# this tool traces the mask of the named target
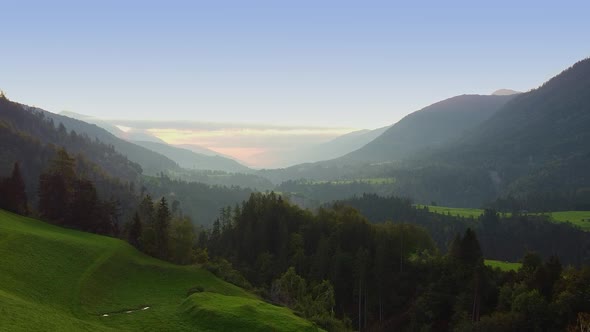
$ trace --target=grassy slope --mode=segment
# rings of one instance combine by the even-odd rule
[[[560,211],[545,213],[550,216],[550,220],[558,223],[565,222],[569,222],[579,227],[585,231],[590,231],[590,211]],[[449,213],[454,216],[472,217],[475,218],[479,217],[484,212],[482,209],[456,208],[436,206],[425,206],[433,213],[445,214]],[[425,205],[417,205],[418,208],[423,208]]]
[[[429,206],[421,205],[417,205],[417,208],[421,209],[427,207],[430,212],[441,214],[449,214],[449,213],[453,216],[460,216],[468,218],[470,217],[477,218],[482,214],[483,214],[484,210],[479,209],[463,208],[457,208],[437,206],[427,205]]]
[[[485,260],[485,265],[495,268],[498,268],[503,271],[515,271],[519,270],[522,265],[521,263],[506,262],[502,261],[494,260]]]
[[[116,239],[64,229],[35,220],[0,211],[0,318],[0,330],[21,331],[45,331],[49,330],[72,331],[150,330],[155,331],[207,331],[216,326],[220,327],[240,319],[239,326],[245,329],[258,330],[280,317],[279,325],[273,325],[276,330],[314,330],[312,324],[296,316],[289,310],[267,304],[243,290],[221,280],[204,270],[194,267],[173,265],[145,256],[124,242]],[[206,292],[186,297],[186,291],[195,286],[202,286]],[[114,313],[146,306],[151,309],[130,313]],[[205,307],[210,314],[201,315]],[[248,319],[242,317],[245,312],[249,312]],[[105,313],[113,313],[106,317],[101,316]]]

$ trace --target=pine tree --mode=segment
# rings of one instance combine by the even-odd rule
[[[139,213],[136,212],[134,215],[129,228],[128,235],[128,239],[129,243],[133,245],[135,247],[141,250],[142,248],[141,238],[143,230],[142,222],[139,216]]]
[[[20,214],[28,214],[28,209],[27,196],[25,190],[25,185],[23,180],[18,161],[14,165],[12,173],[10,177],[0,182],[0,198],[1,200],[0,207],[4,208],[12,212]]]
[[[163,196],[158,205],[158,209],[156,215],[155,228],[156,250],[156,254],[158,258],[164,259],[168,258],[169,254],[169,248],[168,244],[170,223],[170,213],[166,199]]]

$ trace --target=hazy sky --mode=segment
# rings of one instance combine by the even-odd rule
[[[575,62],[590,55],[590,5],[585,1],[372,1],[368,0],[226,1],[16,1],[0,1],[1,56],[0,61],[0,86],[11,99],[56,112],[67,110],[103,118],[200,121],[279,125],[351,128],[376,128],[394,123],[404,115],[442,99],[464,93],[488,94],[499,88],[526,90],[535,87]]]

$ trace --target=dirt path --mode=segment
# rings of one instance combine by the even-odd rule
[[[148,306],[144,306],[144,307],[133,309],[126,309],[113,312],[111,312],[100,314],[101,317],[108,317],[114,315],[125,314],[129,314],[140,311],[144,311],[149,309],[152,307]]]

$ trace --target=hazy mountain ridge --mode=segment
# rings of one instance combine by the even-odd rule
[[[46,117],[53,119],[55,123],[63,123],[68,130],[73,130],[80,134],[85,134],[93,139],[95,138],[104,143],[112,145],[120,153],[128,158],[128,159],[141,165],[145,174],[156,174],[163,171],[174,169],[179,169],[179,167],[175,162],[160,154],[117,137],[105,129],[95,124],[90,124],[84,121],[53,113],[37,108],[29,108],[34,112],[43,112]]]
[[[197,153],[187,149],[155,142],[141,141],[132,141],[136,144],[163,155],[177,162],[182,168],[204,170],[217,170],[234,173],[250,173],[252,170],[234,160],[217,155],[211,156]]]
[[[279,170],[267,170],[262,173],[276,182],[281,182],[286,180],[303,178],[314,179],[325,179],[325,176],[346,177],[354,176],[361,168],[371,164],[390,164],[400,162],[427,149],[436,149],[460,138],[465,132],[473,129],[488,118],[514,96],[464,95],[460,95],[435,103],[420,110],[409,114],[393,125],[381,129],[386,129],[383,133],[360,148],[341,157],[330,160],[313,163],[302,164]]]
[[[296,147],[290,151],[282,155],[278,156],[278,164],[287,165],[284,167],[289,167],[303,163],[312,163],[330,160],[343,156],[362,147],[379,136],[389,128],[388,126],[372,130],[366,129],[354,131],[334,138],[326,142],[300,148]]]

